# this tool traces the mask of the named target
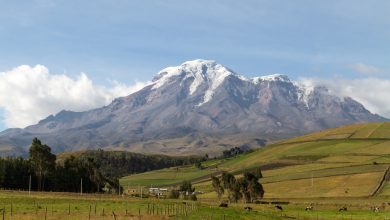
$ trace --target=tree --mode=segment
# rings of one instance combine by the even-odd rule
[[[244,199],[246,203],[250,203],[251,199],[250,194],[248,188],[249,184],[247,179],[244,177],[240,177],[242,178],[239,178],[237,182],[239,186],[241,194]]]
[[[211,177],[212,181],[212,185],[214,189],[214,190],[217,194],[218,195],[218,199],[221,200],[221,198],[224,193],[224,189],[221,185],[221,182],[219,178],[215,176],[213,176]]]
[[[44,190],[45,177],[49,174],[49,172],[53,170],[55,167],[56,156],[55,155],[51,153],[51,149],[50,147],[46,145],[42,145],[41,141],[37,138],[33,138],[32,144],[29,150],[29,160],[34,171],[38,179],[38,189],[39,191]]]
[[[190,200],[195,201],[197,201],[197,196],[194,194],[193,193],[190,197]]]
[[[240,184],[239,184],[234,176],[235,175],[229,174],[231,173],[224,172],[221,177],[222,179],[223,187],[226,189],[228,189],[228,197],[231,202],[237,202],[242,196],[240,192]]]
[[[180,191],[184,193],[184,199],[187,199],[188,197],[188,195],[192,194],[195,190],[195,188],[192,188],[192,185],[190,181],[183,181],[180,187]]]
[[[8,157],[6,158],[0,158],[0,188],[15,189],[28,189],[29,183],[28,185],[28,181],[30,173],[30,165],[27,161],[20,157],[16,158]]]
[[[174,199],[178,199],[180,197],[180,193],[179,190],[175,189],[173,189],[170,191],[169,198]]]
[[[261,169],[262,168],[258,167],[256,168],[251,172],[258,178],[258,179],[263,178],[262,171],[261,173]]]
[[[225,189],[229,189],[233,188],[234,183],[235,185],[236,180],[234,176],[234,175],[231,174],[226,172],[223,172],[221,177],[222,179],[223,186]]]
[[[223,194],[224,190],[228,190],[228,197],[230,202],[236,202],[242,198],[244,198],[246,203],[251,203],[255,199],[262,198],[264,195],[264,190],[262,186],[259,182],[258,176],[262,176],[260,170],[256,169],[255,172],[245,172],[243,177],[236,179],[232,174],[225,172],[221,174],[221,181],[219,178],[212,176],[212,185],[214,189],[217,193],[220,200],[220,193]],[[220,185],[222,181],[223,186]]]
[[[200,170],[204,169],[203,168],[202,164],[200,164],[202,163],[198,161],[195,165],[196,168]]]
[[[180,187],[180,191],[185,192],[191,192],[191,193],[195,191],[195,188],[192,188],[192,185],[190,181],[183,181]]]
[[[249,184],[248,189],[250,194],[251,200],[251,202],[256,199],[261,198],[259,199],[263,198],[264,194],[264,190],[262,185],[257,181],[251,181]]]
[[[231,192],[229,196],[229,200],[232,202],[236,202],[242,198],[242,195],[240,189],[241,189],[241,185],[240,185],[239,181],[235,181],[233,185],[231,187],[230,192]]]
[[[258,182],[259,178],[255,175],[257,174],[258,176],[258,172],[255,174],[251,172],[244,172],[244,177],[240,178],[240,184],[241,190],[245,200],[247,203],[251,203],[254,199],[261,198],[263,197],[264,193],[264,191],[262,185]]]

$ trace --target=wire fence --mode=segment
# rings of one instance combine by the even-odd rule
[[[103,205],[97,205],[97,203],[92,203],[87,206],[81,207],[70,203],[66,205],[62,204],[58,206],[54,204],[40,204],[36,203],[27,205],[9,204],[0,207],[0,220],[94,220],[132,220],[177,219],[225,220],[246,219],[258,219],[262,220],[277,219],[317,220],[324,220],[328,219],[337,220],[390,220],[390,216],[385,213],[365,213],[361,215],[354,212],[338,212],[331,215],[324,215],[320,212],[312,211],[289,211],[267,210],[263,211],[259,210],[244,211],[231,213],[230,208],[209,207],[197,202],[189,202],[168,203],[156,203],[152,202],[144,204],[142,207],[134,208],[121,207],[110,208]]]

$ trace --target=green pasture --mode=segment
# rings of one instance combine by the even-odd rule
[[[179,167],[170,168],[138,174],[125,177],[119,180],[122,186],[156,186],[178,184],[185,180],[198,178],[209,174],[212,172],[208,169],[200,170],[192,166],[185,166]]]
[[[240,203],[234,204],[230,204],[228,208],[220,208],[218,201],[205,198],[195,202],[179,200],[157,199],[136,199],[123,196],[90,194],[52,193],[39,193],[35,192],[30,195],[26,192],[10,191],[0,191],[0,207],[5,208],[4,219],[39,220],[45,219],[50,220],[75,220],[94,219],[98,220],[109,219],[184,219],[192,219],[196,220],[213,219],[229,220],[242,219],[248,220],[263,219],[305,219],[309,220],[322,219],[354,219],[358,220],[369,219],[379,220],[390,219],[389,207],[386,202],[388,200],[377,198],[335,198],[323,199],[319,198],[307,199],[285,199],[281,201],[290,203],[282,205],[283,211],[276,210],[273,204],[246,204]],[[374,213],[369,209],[374,206],[379,208],[380,212]],[[348,208],[348,212],[339,212],[338,209],[344,206]],[[315,208],[311,211],[305,211],[305,208],[310,204]],[[251,207],[253,211],[245,211],[243,207]],[[269,200],[265,199],[264,201],[273,202],[278,202],[275,200]]]

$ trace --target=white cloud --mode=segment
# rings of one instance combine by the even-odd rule
[[[83,111],[109,104],[114,98],[128,95],[137,91],[144,87],[148,83],[135,83],[132,87],[115,81],[111,82],[112,86],[108,87],[96,85],[89,79],[85,73],[82,73],[74,79],[64,74],[51,74],[45,66],[37,65],[34,67],[23,65],[5,72],[0,72],[0,108],[3,108],[5,112],[4,118],[4,122],[7,127],[23,127],[36,123],[40,120],[52,114],[57,113],[62,110]]]
[[[380,73],[381,71],[381,69],[376,67],[361,63],[355,63],[357,64],[352,64],[347,66],[348,68],[353,70],[359,73],[371,75]]]
[[[370,111],[385,117],[390,118],[390,80],[381,78],[367,77],[369,78],[356,79],[334,78],[330,80],[321,79],[317,78],[303,78],[298,80],[305,83],[311,82],[309,83],[319,85],[324,85],[330,89],[332,93],[337,95],[341,97],[350,97],[354,99],[362,104]]]

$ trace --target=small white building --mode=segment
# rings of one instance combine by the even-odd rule
[[[149,188],[149,193],[154,195],[161,196],[167,195],[168,191],[168,189],[164,188]]]

